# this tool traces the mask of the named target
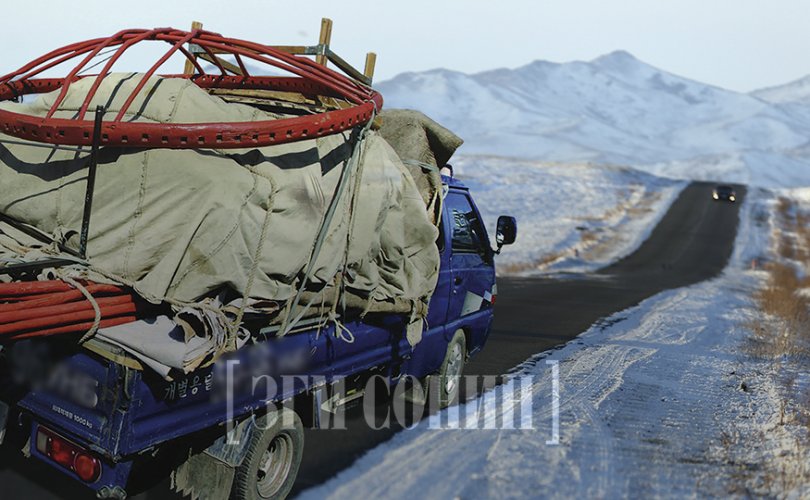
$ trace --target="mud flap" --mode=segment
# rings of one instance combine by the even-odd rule
[[[206,449],[199,453],[190,452],[188,459],[173,471],[171,475],[171,487],[175,492],[195,500],[217,500],[230,497],[236,469],[244,459],[255,428],[255,418],[252,417],[243,421],[232,430],[230,435],[224,434]]]

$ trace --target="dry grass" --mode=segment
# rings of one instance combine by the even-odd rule
[[[533,262],[529,262],[507,263],[498,265],[498,272],[504,274],[516,274],[532,270],[541,269],[546,267],[566,257],[570,256],[570,252],[559,251],[546,254]]]
[[[778,230],[775,235],[779,260],[765,265],[765,269],[768,273],[768,280],[765,286],[756,293],[754,297],[758,307],[764,314],[747,325],[751,333],[750,354],[761,357],[794,356],[810,356],[810,296],[807,292],[810,288],[810,275],[801,272],[810,260],[810,216],[800,211],[793,201],[785,198],[778,199],[776,215]]]
[[[536,265],[531,263],[521,262],[516,263],[510,263],[498,264],[497,269],[498,274],[501,275],[519,274],[520,273],[536,269]]]
[[[762,315],[746,324],[750,334],[746,348],[747,354],[758,359],[768,361],[781,385],[778,408],[774,408],[780,429],[795,426],[805,431],[797,433],[781,432],[777,429],[769,430],[767,439],[778,439],[781,444],[781,454],[777,456],[765,456],[754,488],[754,495],[793,491],[797,488],[806,488],[810,481],[810,398],[810,394],[800,394],[796,384],[796,374],[806,369],[810,361],[810,278],[806,270],[810,265],[810,214],[804,212],[788,198],[779,198],[776,208],[776,229],[773,235],[776,246],[777,261],[766,264],[768,279],[764,287],[755,293],[754,299]]]

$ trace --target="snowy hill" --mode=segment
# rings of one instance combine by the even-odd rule
[[[405,73],[378,85],[386,100],[386,107],[407,107],[422,110],[461,135],[467,142],[460,151],[465,154],[488,154],[553,161],[631,165],[664,176],[741,182],[773,187],[810,185],[810,80],[750,94],[736,93],[667,73],[620,51],[586,62],[554,63],[538,61],[516,69],[499,69],[471,75],[441,69],[418,73]],[[807,106],[797,100],[807,98]]]
[[[757,90],[751,94],[756,97],[769,102],[779,104],[799,103],[810,104],[810,75],[784,85]]]

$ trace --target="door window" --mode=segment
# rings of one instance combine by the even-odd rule
[[[452,231],[452,248],[454,253],[472,253],[486,256],[486,249],[483,225],[478,217],[467,196],[461,193],[454,192],[450,192],[446,198],[445,202],[447,205],[453,228]]]

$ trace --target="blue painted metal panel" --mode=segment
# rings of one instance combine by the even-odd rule
[[[57,429],[62,429],[80,441],[83,445],[98,450],[106,449],[110,439],[111,422],[114,418],[121,391],[118,377],[120,370],[118,365],[100,360],[94,356],[84,353],[78,353],[62,361],[64,368],[72,373],[85,375],[88,380],[94,381],[97,385],[95,389],[97,400],[94,405],[70,397],[70,393],[61,393],[43,389],[29,392],[18,404],[23,409],[36,416],[38,420],[45,422]]]

